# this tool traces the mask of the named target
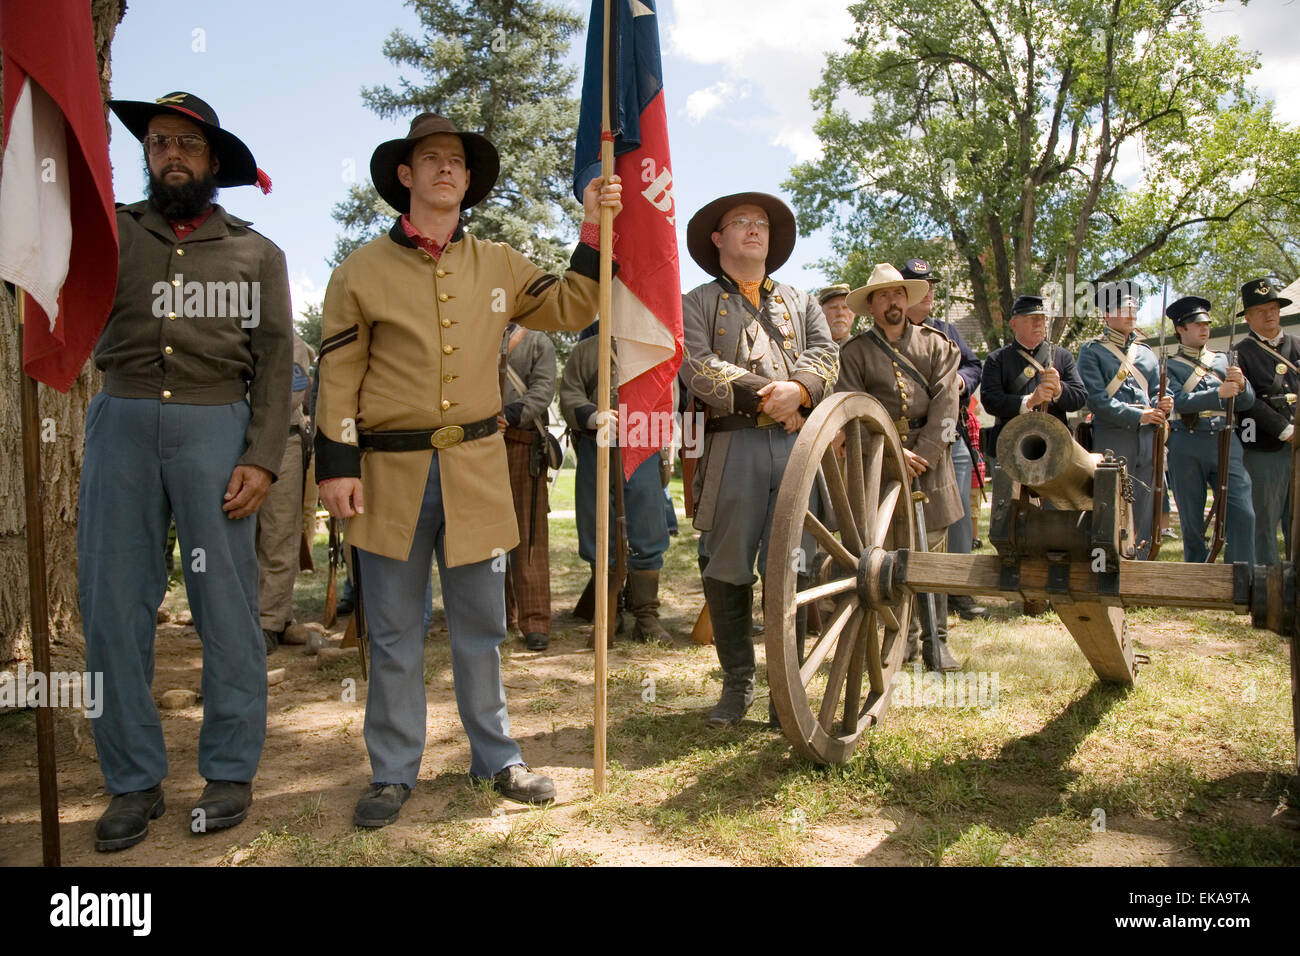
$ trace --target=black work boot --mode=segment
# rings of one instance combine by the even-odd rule
[[[801,666],[805,659],[805,649],[806,639],[809,627],[809,619],[812,605],[806,604],[798,608],[795,619],[796,646],[798,662]],[[781,729],[779,717],[771,696],[769,675],[769,727],[773,729]],[[801,591],[810,588],[813,583],[812,576],[798,575],[797,590]]]
[[[731,584],[706,577],[703,581],[706,600],[713,626],[714,643],[723,672],[723,689],[720,701],[708,715],[708,724],[714,728],[737,724],[743,719],[754,697],[755,656],[751,628],[753,587]]]
[[[976,604],[973,596],[964,595],[950,595],[948,599],[950,607],[964,620],[986,619],[990,618],[990,613],[986,607]]]
[[[113,796],[108,807],[97,822],[95,833],[95,851],[108,852],[122,850],[141,842],[147,834],[149,821],[161,816],[165,810],[163,792],[160,784],[152,788]]]
[[[207,782],[191,816],[191,833],[199,834],[233,827],[244,820],[252,800],[252,783],[212,780]]]
[[[660,623],[658,594],[660,573],[658,569],[629,571],[626,590],[628,609],[636,619],[631,639],[636,641],[657,640],[670,643],[672,638]]]
[[[960,670],[961,665],[951,653],[947,644],[947,594],[942,594],[933,594],[935,609],[935,634],[922,634],[922,657],[927,670],[947,672]]]

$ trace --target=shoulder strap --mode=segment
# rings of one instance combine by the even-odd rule
[[[874,344],[907,374],[923,387],[929,398],[933,399],[939,390],[937,386],[932,386],[917,368],[891,345],[878,331],[874,324],[867,330],[866,339]]]
[[[1149,384],[1134,363],[1138,344],[1135,340],[1126,352],[1121,352],[1119,348],[1112,343],[1103,339],[1100,344],[1109,351],[1120,359],[1120,365],[1115,375],[1106,386],[1107,397],[1113,397],[1119,389],[1124,380],[1131,375],[1140,386],[1143,394],[1149,394]]]

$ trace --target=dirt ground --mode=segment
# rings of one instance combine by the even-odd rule
[[[93,825],[107,804],[85,719],[62,711],[57,724],[63,862],[77,866],[282,864],[305,861],[302,850],[272,836],[287,829],[310,830],[315,863],[359,863],[362,857],[328,854],[356,836],[350,822],[354,803],[371,778],[363,738],[365,686],[354,658],[322,665],[306,647],[286,647],[272,655],[267,666],[284,670],[284,678],[269,689],[268,732],[249,818],[235,829],[199,836],[188,833],[189,811],[204,785],[195,765],[202,705],[161,712],[171,765],[165,788],[167,810],[142,844],[118,854],[93,852]],[[594,654],[585,647],[585,628],[566,612],[557,612],[551,649],[533,654],[513,636],[502,650],[513,731],[532,767],[554,777],[560,800],[544,814],[497,798],[468,783],[469,750],[455,709],[446,633],[437,619],[428,639],[426,678],[428,686],[427,746],[420,781],[397,824],[384,830],[386,861],[405,852],[417,861],[447,862],[429,841],[463,855],[466,833],[508,848],[515,835],[545,829],[546,862],[615,865],[736,865],[716,844],[696,843],[630,815],[593,827],[591,709]],[[696,582],[665,594],[665,621],[678,636],[674,646],[651,653],[640,645],[620,644],[610,655],[612,710],[639,693],[642,675],[680,666],[687,674],[656,713],[664,740],[696,721],[717,695],[718,675],[712,649],[693,646],[685,637],[701,600]],[[0,716],[0,866],[40,865],[41,849],[33,719],[29,712]],[[820,865],[912,865],[923,861],[900,835],[918,825],[911,811],[887,803],[848,819],[829,818],[801,832],[801,860]],[[1081,847],[1077,862],[1087,865],[1205,865],[1175,821],[1120,813]],[[176,620],[158,625],[155,699],[171,689],[200,689],[201,644],[174,592],[163,607],[176,606]],[[1178,627],[1138,624],[1130,635],[1144,647],[1193,654],[1233,652],[1233,647],[1191,647]],[[1276,807],[1250,799],[1238,801],[1236,814],[1265,827]],[[561,585],[555,607],[568,607],[581,582],[576,578]],[[619,723],[613,722],[610,758],[627,758]],[[954,639],[959,647],[976,646],[981,632],[972,637],[954,617]],[[511,862],[506,856],[452,856],[468,862]],[[611,786],[618,786],[620,767],[611,770]],[[338,638],[345,618],[331,633]]]

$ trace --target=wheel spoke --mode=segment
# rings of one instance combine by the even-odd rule
[[[860,553],[862,549],[862,537],[854,518],[850,507],[848,493],[845,487],[844,478],[834,454],[833,447],[828,447],[823,457],[822,471],[826,479],[831,502],[845,547],[852,553]]]
[[[859,611],[857,596],[853,595],[837,608],[829,624],[824,624],[823,632],[818,641],[808,652],[804,662],[800,668],[800,681],[802,686],[806,686],[822,664],[852,616]]]
[[[865,495],[864,462],[863,457],[862,428],[858,420],[851,420],[845,425],[846,443],[846,480],[850,503],[855,519],[855,525],[859,528],[867,528],[867,499]]]
[[[856,590],[857,584],[856,577],[838,579],[822,584],[813,586],[803,591],[797,591],[795,605],[799,607],[809,604],[826,597],[830,597]]]
[[[893,479],[886,487],[881,497],[879,506],[874,516],[874,523],[870,537],[870,542],[878,547],[884,547],[886,537],[894,520],[896,511],[903,492],[902,483]]]
[[[818,715],[818,722],[826,733],[831,734],[835,715],[841,702],[841,693],[851,661],[855,654],[863,608],[858,608],[853,614],[843,638],[838,642]]]
[[[872,433],[870,441],[870,446],[864,472],[865,482],[865,498],[868,514],[878,509],[884,465],[885,435],[878,433]]]
[[[857,560],[822,522],[809,511],[805,516],[805,530],[811,534],[828,554],[845,568],[853,571],[857,566]]]
[[[850,662],[846,679],[842,727],[842,734],[849,735],[856,733],[858,727],[859,707],[861,699],[862,681],[865,659],[869,653],[869,649],[876,644],[876,614],[870,611],[865,617],[858,631],[858,636]]]
[[[873,626],[871,632],[865,635],[867,672],[869,676],[871,690],[876,693],[882,693],[885,688],[885,680],[883,675],[882,646],[884,635],[875,627],[881,622],[874,614],[870,622]]]

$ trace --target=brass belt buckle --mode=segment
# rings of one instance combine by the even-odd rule
[[[761,411],[756,418],[756,427],[761,428],[766,428],[771,427],[777,424],[776,420],[766,413]]]
[[[456,425],[448,425],[435,430],[431,437],[431,444],[433,448],[445,449],[460,443],[464,436],[464,430],[462,426]]]

